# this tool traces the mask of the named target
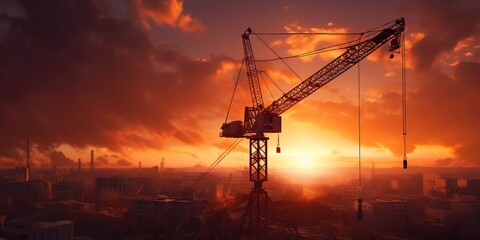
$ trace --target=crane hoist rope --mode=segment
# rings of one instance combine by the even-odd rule
[[[362,175],[362,168],[361,141],[361,63],[360,61],[357,65],[357,86],[358,115],[358,171],[359,189],[358,210],[357,216],[357,220],[362,221],[363,219],[363,208],[362,204],[363,200],[362,201],[363,196]],[[363,35],[360,35],[358,42],[361,42]]]
[[[407,145],[406,141],[407,129],[407,107],[406,78],[406,74],[405,61],[406,63],[405,54],[405,46],[406,42],[405,38],[406,33],[403,33],[402,38],[402,42],[403,46],[401,52],[402,60],[401,58],[402,64],[402,114],[403,136],[403,145],[404,149],[403,156],[403,168],[406,169],[408,164],[407,163]]]
[[[358,85],[357,89],[358,91],[357,95],[358,99],[357,98],[358,104],[358,172],[359,186],[359,190],[358,209],[357,220],[362,221],[363,219],[363,208],[362,204],[363,200],[362,201],[363,195],[362,181],[361,152],[361,72],[360,61],[357,65],[358,70],[357,73],[357,79]]]

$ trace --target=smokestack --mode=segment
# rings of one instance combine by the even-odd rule
[[[82,171],[81,170],[81,160],[79,157],[78,162],[78,172]]]
[[[139,169],[141,169],[141,161],[139,161]]]
[[[163,173],[164,171],[164,157],[162,157],[162,159],[160,167],[160,173]]]
[[[90,169],[93,174],[94,168],[94,150],[91,150],[91,169]]]
[[[27,154],[26,164],[25,177],[25,181],[28,182],[29,180],[29,175],[30,159],[30,136],[28,136],[27,141],[26,156]]]

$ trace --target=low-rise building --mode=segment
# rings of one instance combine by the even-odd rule
[[[0,182],[0,190],[1,194],[0,199],[10,198],[13,201],[21,201],[38,202],[51,199],[51,185],[49,182],[41,180],[33,180],[31,181],[14,182],[8,181],[4,181]]]
[[[447,178],[442,177],[441,174],[431,173],[423,174],[423,194],[434,199],[451,199],[456,192],[458,187],[457,179]]]
[[[69,240],[73,239],[73,222],[70,220],[62,220],[64,221],[48,222],[35,222],[27,224],[17,225],[13,225],[7,226],[0,228],[0,236],[12,240],[48,240],[52,239],[61,240]]]
[[[398,230],[399,228],[403,228],[406,219],[411,216],[412,212],[412,205],[406,201],[394,200],[378,200],[366,201],[363,202],[363,213],[364,221],[375,229],[375,230],[382,231]],[[358,205],[356,205],[356,209],[358,212]]]
[[[425,209],[426,220],[432,225],[440,226],[450,230],[454,228],[459,239],[471,239],[472,237],[480,235],[480,229],[477,227],[480,226],[480,204],[478,201],[462,200],[434,200],[436,201],[431,201]]]
[[[95,183],[95,189],[97,192],[108,191],[119,193],[123,195],[133,195],[145,193],[145,192],[150,190],[151,186],[151,182],[148,178],[142,177],[134,177],[114,176],[109,177],[97,177]]]
[[[164,228],[172,231],[181,225],[188,222],[193,218],[200,219],[206,208],[206,201],[203,199],[187,200],[183,200],[168,198],[140,197],[137,197],[129,199],[129,215],[136,220],[153,223],[157,223]]]

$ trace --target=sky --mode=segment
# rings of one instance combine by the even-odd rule
[[[219,137],[220,128],[225,119],[243,56],[241,35],[249,26],[255,32],[364,32],[401,17],[406,21],[405,35],[407,98],[407,154],[410,166],[463,167],[480,167],[477,151],[480,147],[480,90],[480,2],[465,0],[428,1],[398,0],[390,1],[368,0],[359,5],[357,1],[302,1],[146,0],[128,0],[0,1],[0,167],[17,167],[25,164],[26,138],[30,137],[32,145],[32,166],[74,167],[78,158],[88,161],[93,148],[97,167],[134,167],[142,160],[142,166],[156,166],[164,157],[167,167],[209,166],[234,140]],[[319,174],[331,167],[355,167],[359,159],[358,70],[355,66],[283,114],[283,133],[269,135],[269,167],[288,168],[311,174]],[[402,121],[401,54],[390,60],[387,44],[360,62],[360,141],[362,162],[380,167],[401,167],[403,154]],[[271,81],[286,92],[341,54],[340,50],[320,55],[285,60],[300,79],[281,62],[257,62],[257,68],[266,72],[272,81],[262,74],[262,91],[267,104],[282,94]],[[281,56],[288,56],[356,39],[357,36],[292,35],[288,36],[251,36],[252,46],[256,60],[275,58],[269,47]],[[243,119],[244,107],[251,104],[246,73],[242,70],[228,121]],[[246,167],[248,163],[248,141],[244,140],[219,166]],[[282,154],[274,153],[279,138]]]

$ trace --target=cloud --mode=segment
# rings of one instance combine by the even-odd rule
[[[446,146],[452,146],[455,154],[460,160],[470,164],[474,163],[478,164],[476,151],[480,137],[473,133],[480,131],[480,126],[477,124],[480,119],[480,112],[473,110],[479,107],[477,105],[480,100],[480,93],[476,90],[480,89],[480,84],[477,80],[477,77],[480,72],[480,63],[476,62],[460,62],[454,69],[453,77],[442,74],[424,76],[424,81],[416,94],[412,94],[410,108],[413,114],[417,114],[420,118],[415,118],[416,122],[412,122],[417,129],[418,133],[416,137],[425,141],[438,141]]]
[[[407,10],[418,12],[422,17],[411,23],[407,22],[414,28],[422,28],[425,35],[418,43],[414,45],[412,53],[414,61],[414,65],[416,69],[425,71],[436,65],[443,54],[453,51],[458,43],[463,40],[467,39],[473,35],[478,31],[478,24],[480,17],[478,13],[480,10],[480,5],[474,1],[456,1],[452,0],[439,2],[438,4],[433,4],[429,1],[424,0],[422,1],[412,1],[406,2]]]
[[[331,46],[340,42],[345,42],[349,40],[347,39],[353,40],[346,36],[332,35],[292,35],[285,40],[285,44],[289,46],[288,53],[292,55],[296,55],[317,50],[317,49]],[[340,28],[334,27],[333,23],[329,22],[327,28],[303,27],[297,24],[291,24],[284,27],[287,32],[291,32],[334,33],[344,33],[348,32],[349,28]],[[319,55],[314,55],[309,56],[300,58],[305,62],[310,62],[317,56],[325,60],[330,60],[335,58],[339,56],[342,52],[341,50],[336,50],[334,51],[329,51]]]
[[[443,159],[437,159],[435,162],[435,164],[439,167],[448,167],[452,165],[452,164],[456,162],[456,159],[452,158],[445,158]]]
[[[150,20],[154,22],[159,26],[166,25],[173,27],[178,28],[186,32],[201,32],[205,31],[205,26],[197,19],[188,14],[183,13],[183,0],[137,0],[137,9],[142,23],[145,28],[150,29],[151,27]]]
[[[108,166],[110,162],[108,156],[100,156],[94,159],[94,165],[97,167],[104,167]]]
[[[128,161],[124,159],[120,159],[115,162],[115,166],[120,167],[129,167],[133,165]]]
[[[412,21],[407,20],[407,86],[408,95],[407,106],[407,151],[412,152],[416,146],[429,145],[436,145],[450,148],[454,157],[437,160],[435,164],[447,164],[451,166],[480,166],[477,151],[479,147],[480,138],[476,133],[480,131],[480,113],[476,110],[480,101],[479,83],[480,65],[477,46],[479,45],[478,33],[480,4],[475,4],[471,1],[447,1],[433,5],[428,1],[406,1],[406,10],[413,12],[420,17]],[[371,88],[369,93],[376,93],[376,97],[370,97],[362,103],[362,144],[368,146],[387,147],[396,155],[401,155],[403,151],[400,89],[384,92]],[[297,110],[293,117],[300,121],[316,121],[321,126],[327,126],[346,138],[356,142],[357,136],[356,122],[357,120],[356,105],[354,101],[345,100],[340,102],[324,101],[317,101],[304,104],[305,109]],[[386,63],[385,56],[381,59],[374,56],[369,58]],[[388,71],[396,67],[384,66]]]
[[[77,163],[71,159],[67,157],[66,157],[64,153],[60,151],[51,151],[50,156],[50,164],[51,166],[60,167],[76,167],[77,165]]]
[[[409,90],[407,105],[407,152],[412,152],[416,146],[425,145],[437,145],[451,148],[455,157],[447,162],[457,166],[480,166],[477,151],[479,147],[480,137],[475,133],[480,132],[480,113],[476,110],[480,101],[480,82],[476,80],[480,72],[480,63],[474,62],[460,62],[455,68],[452,77],[442,73],[435,73],[431,71],[427,74],[416,73],[414,77],[422,80],[416,90]],[[362,142],[363,146],[386,147],[396,155],[401,155],[403,151],[401,105],[401,95],[396,92],[387,92],[379,95],[377,99],[370,99],[362,101]],[[306,102],[290,116],[297,121],[315,122],[319,126],[335,131],[342,136],[353,141],[358,140],[357,123],[358,119],[356,102],[346,100],[341,102],[325,101],[310,101]]]
[[[98,1],[73,1],[19,2],[18,8],[22,9],[25,17],[3,17],[0,22],[7,26],[6,34],[0,40],[0,107],[0,156],[21,161],[26,136],[30,136],[39,151],[47,156],[59,146],[65,144],[75,148],[98,147],[119,153],[125,152],[126,148],[139,149],[163,149],[168,142],[178,142],[193,145],[205,144],[203,118],[222,117],[219,110],[230,96],[224,90],[231,84],[215,78],[223,62],[232,60],[221,56],[206,60],[185,57],[173,46],[157,45],[152,42],[147,31],[137,24],[138,18],[116,18],[112,9],[100,6]]]

